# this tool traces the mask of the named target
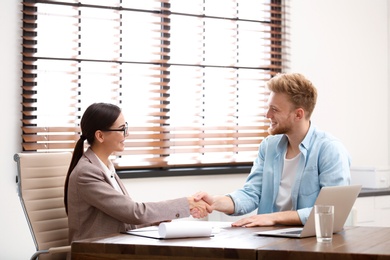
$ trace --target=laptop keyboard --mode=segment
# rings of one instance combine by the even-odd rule
[[[293,230],[295,231],[290,231],[282,232],[282,234],[299,234],[303,231],[299,230]]]

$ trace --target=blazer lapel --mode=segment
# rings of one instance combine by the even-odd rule
[[[94,152],[89,148],[84,152],[84,156],[88,158],[88,159],[92,164],[96,166],[101,170],[103,175],[108,183],[114,188],[112,185],[110,180],[109,180],[104,172],[105,172],[99,160]],[[122,191],[123,194],[128,195],[127,191],[120,179],[118,175],[115,172],[114,177]]]

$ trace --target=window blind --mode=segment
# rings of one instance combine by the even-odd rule
[[[259,144],[267,135],[268,121],[265,117],[268,94],[265,88],[265,82],[282,70],[286,62],[285,48],[286,34],[284,27],[285,7],[282,0],[147,0],[137,1],[115,0],[53,0],[43,1],[25,0],[23,4],[22,94],[23,98],[22,110],[23,122],[22,146],[24,151],[46,152],[67,150],[72,151],[80,135],[79,122],[86,107],[95,102],[110,102],[120,106],[129,126],[129,136],[126,141],[124,151],[112,156],[117,169],[188,167],[218,165],[236,165],[252,162],[256,155]]]

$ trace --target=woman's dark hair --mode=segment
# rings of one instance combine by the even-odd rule
[[[93,103],[86,109],[81,119],[80,126],[81,130],[81,134],[80,138],[77,142],[74,149],[71,162],[68,170],[65,182],[64,191],[64,202],[66,211],[68,214],[68,206],[67,199],[69,178],[73,170],[82,156],[84,152],[84,142],[86,139],[90,146],[94,144],[95,138],[95,134],[97,130],[103,130],[108,129],[112,126],[119,116],[122,110],[117,106],[112,104],[106,103]]]

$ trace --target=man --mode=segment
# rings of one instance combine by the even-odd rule
[[[319,130],[311,124],[310,119],[316,103],[317,95],[316,88],[302,75],[297,73],[276,75],[266,84],[270,92],[266,117],[271,121],[268,131],[270,135],[261,142],[258,153],[244,187],[229,194],[212,196],[204,192],[197,193],[197,199],[202,199],[212,205],[212,209],[231,215],[243,215],[251,212],[257,208],[257,214],[237,221],[232,225],[249,227],[258,226],[270,226],[278,224],[287,225],[300,225],[305,224],[321,188],[325,186],[350,185],[350,157],[342,143],[331,135]]]

